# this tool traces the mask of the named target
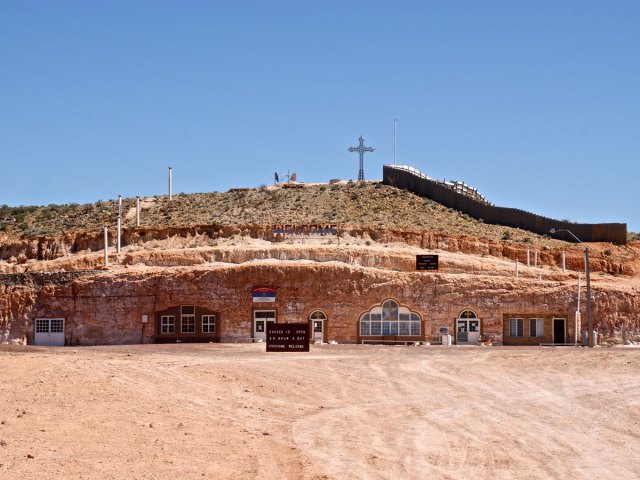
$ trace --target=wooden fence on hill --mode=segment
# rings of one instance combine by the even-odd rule
[[[542,235],[549,235],[555,238],[571,242],[576,242],[570,234],[561,231],[551,235],[550,229],[569,230],[584,242],[611,242],[617,244],[627,244],[627,227],[626,223],[582,224],[552,219],[514,208],[498,207],[458,192],[443,183],[429,178],[420,172],[410,167],[397,165],[384,165],[383,170],[383,183],[410,191],[418,195],[435,201],[447,207],[457,210],[486,223],[524,229]]]

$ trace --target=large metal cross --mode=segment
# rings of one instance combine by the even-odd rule
[[[364,170],[363,166],[364,154],[366,152],[373,152],[375,149],[371,147],[364,147],[364,139],[361,135],[359,138],[359,147],[350,147],[348,152],[359,152],[360,168],[359,167],[358,181],[364,181]]]

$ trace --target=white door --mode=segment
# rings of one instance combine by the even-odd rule
[[[479,319],[457,319],[456,338],[456,344],[478,344],[480,338]]]
[[[44,346],[65,346],[64,323],[64,318],[39,318],[34,320],[34,344]]]
[[[311,324],[311,342],[316,342],[323,343],[325,340],[324,330],[326,325],[327,316],[323,311],[319,310],[313,310],[309,317],[309,320]]]
[[[266,330],[267,322],[276,322],[276,310],[254,310],[253,331],[253,339],[258,340],[266,341]]]
[[[312,320],[312,342],[317,342],[315,341],[322,343],[324,340],[324,320]]]
[[[469,324],[468,341],[469,344],[475,344],[477,345],[480,339],[479,319],[472,319],[474,320],[469,320]]]

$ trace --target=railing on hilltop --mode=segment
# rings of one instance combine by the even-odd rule
[[[623,223],[591,224],[582,224],[552,219],[514,208],[498,207],[478,198],[459,192],[442,182],[433,179],[412,167],[401,165],[384,165],[383,170],[383,183],[400,188],[406,189],[416,194],[430,199],[489,224],[500,225],[527,230],[542,235],[548,235],[551,229],[562,230],[569,230],[584,242],[610,242],[618,244],[627,244],[627,226]],[[569,241],[575,241],[572,237],[564,232],[559,232],[554,237]]]
[[[475,188],[469,185],[464,182],[452,180],[450,181],[440,181],[432,178],[415,168],[407,165],[394,164],[388,166],[392,168],[409,172],[421,178],[435,182],[461,194],[474,198],[479,201],[489,204],[486,198]]]

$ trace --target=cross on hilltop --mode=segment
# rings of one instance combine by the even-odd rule
[[[372,147],[364,147],[364,139],[361,135],[359,138],[359,147],[350,147],[348,152],[359,152],[359,159],[360,165],[358,177],[358,181],[364,181],[364,170],[363,166],[364,154],[366,152],[373,152],[375,149]]]

